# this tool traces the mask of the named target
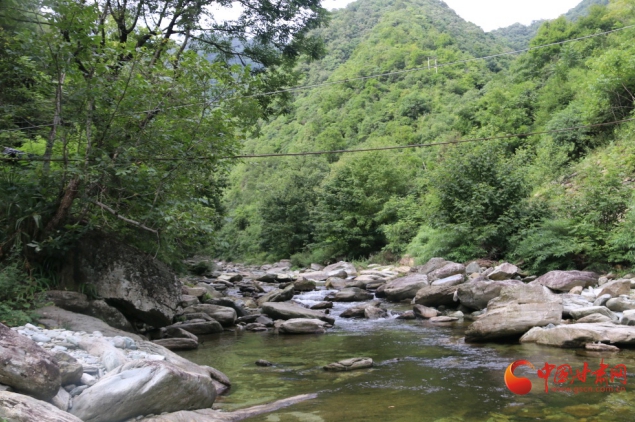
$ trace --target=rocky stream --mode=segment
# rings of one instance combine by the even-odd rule
[[[465,265],[436,258],[421,266],[369,266],[363,270],[345,262],[292,271],[289,260],[258,267],[219,262],[162,289],[166,292],[178,292],[150,298],[160,302],[161,316],[153,315],[148,288],[135,285],[136,275],[102,276],[102,292],[92,298],[72,290],[48,291],[49,306],[40,309],[35,323],[11,329],[0,325],[0,421],[89,421],[93,422],[144,421],[367,421],[632,421],[635,416],[635,392],[631,391],[628,379],[635,364],[635,321],[635,276],[618,277],[579,271],[554,271],[538,277],[526,274],[513,264],[478,261]],[[513,374],[530,380],[529,390],[522,395],[509,391],[504,376],[506,369],[515,361],[524,361]]]

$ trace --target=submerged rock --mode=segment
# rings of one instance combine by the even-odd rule
[[[324,370],[328,371],[341,372],[359,369],[369,368],[373,366],[373,361],[371,358],[363,357],[355,358],[348,359],[333,363],[324,366]]]

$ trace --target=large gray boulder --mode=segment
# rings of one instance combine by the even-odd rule
[[[181,284],[168,266],[139,250],[103,234],[92,232],[80,239],[69,253],[60,273],[60,289],[77,291],[88,286],[98,296],[130,318],[137,319],[155,327],[167,326],[171,323],[182,294]]]
[[[542,286],[517,285],[504,287],[501,292],[499,297],[491,300],[488,304],[487,312],[479,317],[466,331],[466,341],[485,341],[500,338],[520,336],[533,327],[560,323],[563,311],[562,300],[559,296],[553,294],[546,288]]]
[[[287,320],[297,318],[319,319],[327,322],[330,324],[334,324],[334,318],[331,317],[317,310],[311,310],[294,304],[286,303],[269,302],[262,305],[262,312],[273,319],[280,319]]]
[[[476,310],[481,310],[487,307],[488,302],[492,299],[499,296],[501,289],[507,286],[518,285],[524,284],[520,281],[516,280],[511,280],[491,281],[484,278],[482,278],[460,285],[457,290],[457,296],[460,303],[468,308]]]
[[[454,296],[459,286],[426,286],[418,290],[413,300],[413,304],[420,304],[420,305],[437,307],[442,305],[445,306],[450,306],[455,305]]]
[[[328,324],[324,321],[317,319],[298,318],[296,319],[290,319],[283,322],[279,325],[278,329],[280,333],[289,334],[320,334],[325,332],[325,326]]]
[[[573,348],[584,347],[585,344],[595,342],[629,345],[635,344],[635,327],[631,326],[619,325],[611,323],[581,323],[579,324],[565,324],[550,328],[542,328],[538,327],[534,328],[521,337],[521,343],[538,343],[536,344],[568,348]]]
[[[0,420],[10,422],[83,422],[79,418],[59,409],[53,405],[46,402],[28,396],[6,391],[0,391]]]
[[[563,292],[569,292],[573,287],[580,286],[584,288],[597,285],[599,275],[592,272],[578,271],[550,271],[528,284],[535,285],[542,285],[556,291]]]
[[[209,304],[199,304],[190,306],[181,311],[180,314],[203,313],[209,316],[220,323],[223,327],[229,327],[235,325],[237,314],[235,309],[229,307]]]
[[[428,278],[425,274],[414,273],[410,275],[392,280],[384,286],[383,291],[388,301],[395,302],[414,298],[418,291],[422,288],[429,285]]]
[[[359,302],[371,300],[374,298],[374,294],[362,289],[355,287],[349,287],[341,290],[336,293],[333,300],[337,302]]]
[[[216,390],[210,376],[186,371],[173,364],[162,361],[132,361],[117,368],[109,373],[75,399],[71,413],[85,422],[117,422],[143,415],[189,410],[202,409],[211,407],[216,397]]]
[[[464,265],[458,263],[448,262],[442,267],[428,274],[428,278],[430,282],[431,282],[453,276],[459,274],[465,274],[466,270]]]
[[[61,385],[61,377],[59,367],[53,356],[29,338],[21,335],[0,323],[0,383],[12,387],[18,392],[27,394],[39,399],[48,401],[56,395]]]

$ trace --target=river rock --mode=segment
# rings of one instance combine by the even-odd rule
[[[315,310],[311,310],[294,304],[286,303],[269,302],[262,305],[262,312],[275,320],[276,319],[281,319],[285,320],[297,318],[319,319],[325,321],[330,324],[334,324],[334,318],[331,317],[321,312]]]
[[[508,280],[512,278],[520,272],[519,268],[512,264],[508,263],[504,263],[492,269],[494,270],[488,274],[488,278],[492,280]]]
[[[283,322],[279,325],[278,329],[280,333],[289,334],[320,334],[325,332],[325,326],[328,324],[324,321],[317,319],[297,318],[299,319],[290,319]]]
[[[337,292],[334,298],[334,301],[339,302],[359,302],[371,300],[374,298],[374,294],[371,293],[356,287],[349,288],[345,288]]]
[[[449,323],[458,321],[459,319],[458,317],[448,316],[438,316],[430,318],[430,322],[437,323]]]
[[[477,261],[476,263],[476,261],[469,263],[466,267],[466,274],[470,274],[479,273],[481,272],[481,268]]]
[[[450,306],[455,305],[454,296],[458,288],[457,286],[426,286],[418,290],[413,300],[413,304],[418,304],[426,306],[432,306],[437,307],[442,305],[445,306]]]
[[[585,324],[565,324],[550,328],[544,328],[538,327],[534,328],[528,332],[520,339],[521,343],[534,343],[545,345],[568,348],[584,347],[587,343],[602,342],[613,344],[635,344],[635,327],[620,325],[609,323],[589,323]]]
[[[595,286],[597,283],[599,276],[593,272],[577,271],[551,271],[528,284],[535,285],[542,285],[556,291],[563,292],[567,292],[576,286],[588,287]]]
[[[334,277],[330,277],[326,280],[325,285],[325,287],[329,289],[341,290],[342,289],[346,288],[348,283],[347,280],[340,278]]]
[[[292,299],[294,295],[294,286],[295,285],[291,284],[283,289],[276,289],[271,291],[260,298],[257,301],[259,305],[268,302],[284,302]]]
[[[216,333],[220,333],[224,331],[223,327],[219,322],[215,320],[209,321],[203,321],[191,320],[193,321],[180,322],[166,328],[168,329],[173,328],[179,328],[188,332],[195,335],[202,335]]]
[[[517,285],[504,287],[499,297],[491,300],[488,304],[487,312],[479,317],[466,331],[466,341],[484,341],[499,338],[519,336],[526,332],[533,327],[560,323],[563,310],[562,299],[541,285]]]
[[[218,291],[212,286],[209,284],[202,282],[201,282],[196,285],[197,288],[200,288],[205,289],[207,295],[212,298],[218,298],[222,297],[222,293]]]
[[[59,367],[53,356],[30,339],[17,333],[1,323],[0,326],[0,383],[14,388],[17,392],[21,392],[43,400],[49,400],[55,396],[61,386],[61,379]]]
[[[198,342],[198,337],[195,335],[181,328],[173,326],[168,327],[161,328],[161,338],[188,338]]]
[[[461,284],[465,282],[465,278],[464,274],[457,274],[452,276],[437,280],[432,282],[431,286],[456,286]]]
[[[379,307],[369,306],[364,309],[364,314],[365,318],[372,320],[383,318],[385,318],[388,316],[388,312],[384,309],[383,309]]]
[[[308,291],[312,291],[316,289],[316,282],[312,280],[309,280],[303,277],[302,277],[298,279],[293,283],[293,287],[295,291],[305,292]]]
[[[421,305],[414,305],[413,308],[414,315],[424,319],[429,319],[438,316],[439,312],[436,309],[428,307]]]
[[[179,306],[186,308],[186,307],[195,305],[200,303],[198,297],[194,296],[186,295],[182,295],[181,301],[179,304]]]
[[[176,351],[181,350],[190,350],[198,348],[198,341],[190,338],[166,338],[162,339],[154,340],[153,342],[166,348],[170,350]]]
[[[604,306],[590,306],[592,307],[580,308],[571,311],[570,314],[572,318],[577,320],[590,315],[595,314],[600,314],[605,316],[609,318],[613,321],[618,321],[619,318],[612,312]]]
[[[223,306],[208,304],[199,304],[190,306],[181,311],[181,314],[194,313],[200,312],[205,313],[225,327],[229,327],[235,325],[237,314],[233,308]]]
[[[585,349],[589,351],[598,352],[619,352],[620,350],[619,348],[615,346],[602,343],[589,343],[585,345]]]
[[[623,312],[629,310],[635,310],[635,300],[633,300],[622,296],[620,297],[611,299],[607,301],[606,306],[609,310],[616,312]]]
[[[369,368],[373,366],[373,359],[365,357],[361,357],[359,358],[354,358],[348,359],[333,363],[324,366],[324,370],[328,371],[341,372],[359,369]]]
[[[559,296],[562,298],[563,304],[563,317],[567,318],[571,317],[570,314],[573,310],[594,306],[593,302],[591,302],[585,298],[579,295],[566,293]]]
[[[413,298],[421,288],[429,285],[428,278],[425,274],[414,273],[407,276],[395,279],[386,284],[383,291],[388,301],[395,302]]]
[[[205,296],[205,295],[208,291],[206,288],[198,286],[196,287],[192,287],[184,285],[183,287],[182,285],[182,293],[185,295],[196,296],[194,297],[201,298]]]
[[[406,311],[398,315],[396,319],[409,320],[417,319],[416,318],[414,311]]]
[[[11,422],[83,422],[79,418],[59,409],[53,405],[43,401],[27,396],[11,392],[0,391],[0,420]]]
[[[125,315],[145,322],[155,327],[167,326],[171,323],[181,298],[181,284],[168,266],[137,249],[101,233],[90,232],[77,241],[74,248],[66,254],[67,258],[62,267],[59,283],[62,290],[78,290],[82,286],[92,286],[95,294],[117,308]]]
[[[310,271],[312,272],[308,272],[302,273],[302,277],[306,278],[306,279],[318,281],[323,281],[327,280],[329,276],[327,272],[321,271]]]
[[[63,386],[71,384],[77,384],[80,380],[83,373],[83,366],[75,358],[64,352],[59,351],[54,353],[54,359],[58,364],[60,371],[61,385]]]
[[[620,321],[620,324],[630,326],[635,326],[635,310],[626,310],[628,311],[624,311],[623,315]]]
[[[51,290],[46,292],[46,299],[58,307],[66,310],[91,316],[100,319],[110,326],[119,329],[131,332],[135,330],[132,325],[119,310],[109,305],[104,300],[89,300],[85,294],[72,291]]]
[[[326,266],[322,271],[327,273],[331,273],[335,272],[344,271],[346,272],[347,276],[357,276],[357,271],[354,265],[348,262],[340,261],[338,263]]]
[[[318,303],[311,306],[310,309],[315,310],[320,310],[329,309],[333,308],[333,302],[325,301],[321,301],[323,302],[318,302]]]
[[[442,267],[428,274],[428,278],[430,282],[438,280],[443,279],[456,275],[460,274],[465,275],[465,266],[458,263],[448,262]]]
[[[473,281],[460,285],[457,290],[457,296],[460,303],[468,308],[476,310],[481,310],[486,308],[489,301],[499,296],[501,289],[507,286],[518,285],[524,284],[521,281],[515,280],[490,281],[485,278],[480,278]]]
[[[63,388],[59,388],[57,395],[52,398],[50,402],[56,407],[61,410],[66,412],[69,409],[71,401],[71,395]]]
[[[241,299],[237,297],[222,297],[220,298],[212,298],[205,301],[206,304],[208,304],[226,307],[234,309],[238,318],[249,314],[245,308],[245,302]]]
[[[132,361],[117,368],[109,373],[75,399],[71,413],[86,422],[110,422],[121,421],[142,415],[208,408],[212,406],[216,396],[216,390],[209,375],[188,372],[175,365],[161,361]]]
[[[594,306],[605,306],[609,299],[610,300],[612,297],[614,297],[609,294],[601,294],[603,295],[599,295],[595,301],[593,303]]]
[[[631,288],[631,284],[630,280],[622,279],[618,280],[611,281],[603,285],[597,297],[607,294],[614,298],[623,295],[630,296]]]
[[[449,262],[442,258],[431,258],[427,263],[423,265],[416,268],[416,272],[423,274],[428,274],[443,267]]]
[[[596,323],[609,322],[613,322],[613,319],[611,317],[598,313],[593,313],[576,320],[575,323]]]
[[[365,309],[371,307],[380,307],[380,301],[372,301],[372,302],[360,304],[349,308],[342,312],[339,316],[343,318],[364,318],[366,314]]]

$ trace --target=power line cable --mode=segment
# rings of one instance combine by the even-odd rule
[[[631,118],[608,122],[586,125],[582,125],[559,129],[493,136],[424,144],[414,144],[368,148],[343,150],[315,151],[292,153],[278,153],[256,154],[216,157],[212,156],[198,157],[140,157],[132,158],[129,160],[142,162],[147,161],[191,161],[224,160],[279,157],[309,156],[367,152],[375,151],[396,150],[415,148],[419,148],[480,142],[506,139],[564,132],[587,128],[602,127],[635,121],[635,118]],[[15,158],[0,158],[0,161],[46,161],[41,157],[17,157]],[[53,158],[49,161],[56,162],[82,162],[86,160],[82,159],[73,159]]]

